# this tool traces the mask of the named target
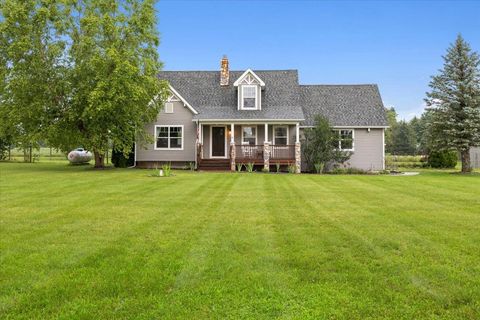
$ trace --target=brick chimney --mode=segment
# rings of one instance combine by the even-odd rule
[[[229,84],[229,63],[228,59],[226,55],[224,55],[221,61],[220,81],[220,85],[223,86],[228,86]]]

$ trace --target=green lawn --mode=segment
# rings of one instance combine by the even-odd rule
[[[373,176],[206,173],[176,172],[176,176],[168,178],[149,178],[149,171],[131,169],[94,171],[88,166],[77,167],[54,163],[0,163],[0,319],[204,319],[208,318],[365,319],[369,318],[408,319],[480,319],[480,174],[464,176],[447,172],[423,172],[418,177]]]

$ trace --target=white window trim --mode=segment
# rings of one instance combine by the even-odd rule
[[[227,138],[228,134],[227,127],[226,125],[211,125],[209,129],[210,141],[210,155],[209,153],[210,158],[215,159],[226,159],[228,154],[227,143]],[[214,156],[212,155],[213,151],[213,142],[212,144],[213,136],[213,132],[212,128],[214,128],[215,127],[221,127],[225,128],[225,143],[224,156]]]
[[[243,110],[258,110],[258,86],[256,85],[242,85],[240,86],[241,90],[241,104],[240,109]],[[255,107],[253,108],[248,108],[244,107],[244,98],[245,100],[244,93],[244,89],[247,88],[254,88],[255,90]]]
[[[244,133],[243,128],[246,127],[255,127],[255,144],[253,145],[257,145],[258,141],[258,126],[256,125],[242,125],[241,128],[241,145],[247,145],[244,141]]]
[[[276,136],[275,135],[275,128],[282,127],[286,128],[287,134],[286,139],[287,137],[287,141],[286,145],[289,145],[290,141],[289,136],[289,126],[287,125],[274,125],[272,131],[272,139],[273,145],[276,145],[275,140]],[[280,146],[282,146],[281,144]]]
[[[335,129],[334,132],[335,130],[338,134],[339,141],[338,142],[338,146],[337,150],[344,151],[351,151],[351,152],[355,151],[355,129],[341,128],[343,129]],[[350,149],[342,149],[341,146],[341,131],[352,131],[352,148]]]
[[[155,125],[154,134],[155,139],[154,144],[154,150],[159,150],[178,151],[183,151],[184,149],[184,125]],[[169,128],[168,133],[168,145],[170,145],[170,127],[181,127],[182,131],[181,132],[181,148],[169,148],[171,147],[165,148],[158,148],[157,146],[158,132],[157,133],[158,128],[162,128],[160,127],[167,127]]]

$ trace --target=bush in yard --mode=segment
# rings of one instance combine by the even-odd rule
[[[111,161],[114,166],[118,168],[124,168],[129,167],[134,165],[134,156],[133,147],[132,149],[128,155],[128,157],[126,157],[122,151],[118,151],[114,147],[112,151]]]
[[[351,156],[351,152],[338,150],[339,142],[339,136],[338,131],[334,131],[330,125],[328,119],[318,114],[315,118],[315,126],[304,130],[305,137],[302,142],[302,149],[303,156],[307,164],[309,171],[314,171],[316,166],[325,170],[326,167],[332,167],[333,164],[341,164],[349,160]],[[348,141],[343,140],[342,143],[348,143]]]
[[[457,153],[454,151],[432,151],[429,153],[428,160],[428,165],[433,168],[455,168],[458,158]]]

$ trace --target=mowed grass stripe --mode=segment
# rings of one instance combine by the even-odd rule
[[[383,218],[398,217],[387,215],[377,216],[376,212],[381,213],[383,209],[380,205],[369,210],[375,215],[369,217],[365,216],[355,219],[356,215],[353,209],[349,215],[349,218],[353,217],[353,219],[342,219],[342,226],[339,228],[356,239],[355,243],[364,243],[366,247],[371,249],[375,255],[367,258],[372,261],[376,256],[385,260],[384,264],[388,264],[389,260],[396,261],[397,254],[408,254],[410,244],[407,240],[413,235],[414,245],[419,246],[418,250],[425,250],[424,255],[411,257],[412,265],[405,265],[401,264],[389,271],[385,276],[389,277],[397,272],[413,270],[418,266],[432,266],[425,271],[427,275],[438,267],[443,271],[443,274],[438,274],[438,269],[436,276],[442,276],[455,271],[459,265],[454,262],[444,259],[446,254],[455,256],[455,251],[445,247],[442,243],[418,235],[418,231],[411,229],[410,235],[403,233],[398,237],[395,236],[397,232],[396,228],[392,228],[386,232],[382,230],[385,226]],[[462,288],[458,288],[456,295],[449,296],[445,294],[442,295],[438,293],[445,286],[439,282],[436,291],[429,287],[427,294],[432,295],[440,301],[436,302],[455,305],[455,301],[460,299],[462,308],[465,303],[475,303],[470,299],[466,299],[463,292]],[[352,202],[351,200],[347,207],[354,209],[366,207],[363,202],[368,201],[368,188],[364,186],[364,197],[354,197]],[[414,282],[414,286],[418,286],[421,281],[417,280],[422,277],[413,275],[409,272],[406,272],[407,283]],[[467,262],[470,260],[468,256],[457,255],[459,261]],[[465,274],[456,274],[455,276],[466,279],[474,274],[469,273]],[[415,305],[416,300],[412,300],[403,306]],[[344,196],[341,200],[348,200],[350,196]],[[311,201],[311,198],[307,196],[304,201]],[[428,279],[423,279],[423,283],[428,283]],[[448,285],[455,286],[455,281]],[[475,253],[470,251],[470,255]],[[403,262],[402,258],[398,262]],[[469,265],[471,267],[477,268],[475,266]],[[426,300],[430,300],[430,295]],[[402,309],[402,314],[406,311]],[[442,230],[438,230],[440,234]],[[397,306],[402,305],[397,303]]]
[[[105,227],[111,224],[110,228],[97,228],[86,232],[90,234],[94,231],[98,237],[98,241],[91,243],[91,239],[84,239],[81,234],[76,243],[86,242],[85,250],[86,256],[76,254],[74,261],[67,261],[70,274],[65,274],[62,269],[55,269],[56,275],[49,273],[45,278],[46,284],[42,286],[42,281],[37,282],[38,292],[36,297],[31,291],[25,298],[25,303],[34,308],[31,301],[42,303],[42,294],[44,299],[48,299],[49,291],[56,291],[56,287],[51,283],[57,281],[60,287],[71,281],[67,278],[82,279],[82,276],[75,276],[75,272],[88,273],[102,267],[109,268],[113,266],[119,269],[119,261],[109,261],[117,257],[131,259],[125,251],[131,249],[131,238],[142,239],[145,230],[155,225],[155,220],[169,218],[182,219],[182,222],[192,221],[188,215],[174,215],[162,214],[164,209],[174,214],[178,206],[184,203],[185,198],[174,196],[175,201],[165,201],[160,211],[136,212],[134,207],[130,208],[135,212],[123,213],[119,211],[113,211],[122,216],[120,228],[116,223],[112,223],[110,212],[101,210],[96,213],[106,215]],[[74,281],[69,287],[70,293],[63,292],[54,299],[59,305],[71,295],[75,295],[80,287],[84,286],[88,293],[90,285],[96,283],[81,283]],[[202,185],[189,185],[195,187],[192,191],[186,193],[187,198],[197,193],[201,196],[210,179],[202,180]],[[183,224],[168,220],[162,225],[168,228],[175,228]],[[116,280],[112,279],[104,284],[107,287]],[[81,248],[76,247],[69,247],[77,252]],[[90,223],[95,226],[99,221],[95,220]],[[156,180],[152,178],[148,178],[147,182]],[[141,193],[145,190],[140,189],[135,192]],[[61,258],[66,252],[59,252]],[[87,223],[92,217],[86,216]],[[117,272],[110,273],[114,278]],[[49,255],[50,260],[56,256]],[[178,230],[172,230],[173,235]],[[20,303],[20,308],[26,307]],[[164,192],[159,188],[160,194]],[[186,239],[187,244],[192,243]],[[183,248],[180,244],[177,248]],[[58,236],[62,233],[60,229]],[[218,182],[216,186],[221,186]],[[57,275],[58,279],[54,280]]]

